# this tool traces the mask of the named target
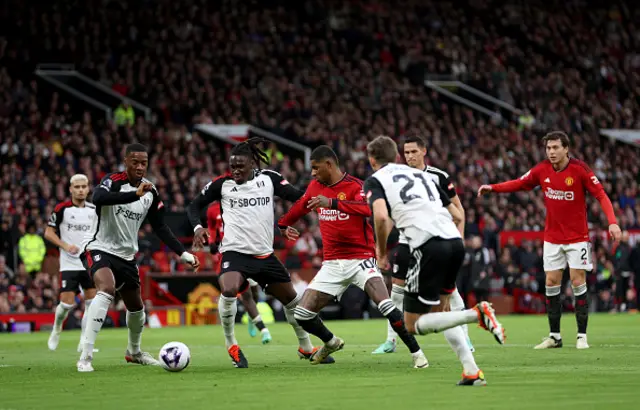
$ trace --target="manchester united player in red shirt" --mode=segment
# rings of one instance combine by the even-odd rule
[[[563,346],[560,332],[561,304],[560,298],[563,270],[569,265],[574,298],[578,332],[576,345],[579,350],[589,348],[586,335],[588,319],[588,306],[586,272],[593,269],[587,222],[585,196],[586,190],[599,201],[608,219],[610,233],[616,242],[620,239],[621,231],[617,223],[611,202],[597,178],[586,164],[568,156],[569,138],[563,131],[553,131],[543,138],[548,159],[538,164],[519,179],[492,185],[484,185],[479,188],[478,196],[491,192],[513,192],[533,189],[541,185],[547,210],[544,237],[543,261],[546,278],[547,311],[550,329],[549,337],[544,339],[535,349],[558,348]]]
[[[267,327],[264,323],[259,312],[256,302],[258,301],[259,287],[258,283],[251,279],[248,280],[250,288],[239,295],[239,300],[243,305],[250,319],[248,322],[248,332],[251,337],[255,337],[259,331],[261,334],[261,340],[262,344],[267,344],[272,341],[272,337]],[[218,251],[218,246],[222,241],[224,234],[224,229],[220,204],[217,200],[208,207],[206,216],[208,233],[209,233],[208,239],[211,254],[214,255],[215,261],[214,272],[220,272],[221,262],[222,258]],[[212,282],[213,286],[220,290],[220,287],[217,276]]]
[[[309,185],[305,193],[281,219],[278,224],[283,231],[309,212],[315,210],[318,215],[323,244],[324,259],[322,267],[306,290],[301,301],[294,311],[295,318],[303,329],[324,341],[324,346],[317,350],[311,358],[311,364],[319,364],[332,353],[341,349],[345,342],[332,334],[318,317],[318,312],[335,298],[342,295],[349,285],[354,284],[367,293],[383,315],[387,318],[397,333],[410,350],[416,368],[428,367],[428,363],[415,338],[408,333],[404,325],[403,314],[393,304],[376,264],[373,231],[368,219],[372,215],[363,192],[362,181],[341,171],[335,152],[329,146],[320,146],[311,153],[312,175],[314,179]],[[288,235],[288,239],[295,239],[297,235]]]

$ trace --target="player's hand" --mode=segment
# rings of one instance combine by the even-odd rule
[[[181,258],[182,261],[188,264],[193,268],[194,272],[197,272],[200,266],[200,263],[198,257],[186,251],[182,253]]]
[[[290,226],[284,229],[280,229],[282,235],[288,239],[289,240],[296,240],[299,238],[300,234],[298,230]]]
[[[319,196],[312,197],[307,206],[308,209],[326,208],[330,208],[331,204],[331,200],[328,198],[322,195],[317,195]]]
[[[614,240],[615,242],[619,242],[621,239],[622,234],[621,229],[618,224],[612,224],[610,225],[609,226],[609,232],[611,236]]]
[[[477,196],[480,197],[492,191],[492,189],[491,185],[483,185],[478,189],[478,193]]]
[[[204,245],[205,245],[209,243],[210,236],[208,230],[202,227],[200,227],[195,231],[193,243],[193,248],[197,250],[203,249]]]
[[[74,255],[78,254],[80,250],[78,246],[72,244],[68,244],[66,248],[66,252],[72,255]]]
[[[144,196],[146,193],[152,190],[153,184],[151,183],[141,183],[138,187],[136,194],[140,197]]]
[[[384,252],[377,248],[376,253],[376,260],[379,270],[387,272],[391,270],[390,262],[389,261],[387,252],[385,250]]]

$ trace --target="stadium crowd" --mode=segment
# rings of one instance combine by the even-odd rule
[[[364,147],[371,137],[387,133],[401,142],[406,135],[422,135],[428,142],[428,162],[451,173],[466,211],[469,263],[464,267],[462,288],[482,294],[500,287],[542,290],[541,243],[499,246],[499,231],[544,229],[543,199],[537,191],[477,200],[474,191],[480,184],[517,178],[545,156],[538,139],[544,130],[561,129],[572,134],[572,154],[590,164],[612,199],[622,229],[640,229],[640,150],[602,138],[598,128],[640,128],[640,39],[637,9],[582,7],[575,1],[556,7],[534,2],[516,6],[501,1],[435,2],[343,2],[319,0],[286,4],[278,1],[208,2],[195,0],[172,2],[93,1],[37,3],[6,1],[0,17],[8,35],[0,40],[0,213],[4,272],[0,272],[0,311],[51,309],[58,279],[24,267],[19,242],[30,228],[40,234],[55,204],[67,197],[68,177],[77,172],[85,173],[94,185],[106,172],[122,169],[123,145],[136,140],[151,148],[150,175],[169,210],[180,211],[206,182],[225,171],[228,148],[193,130],[193,124],[253,124],[309,145],[328,143],[339,153],[344,170],[364,180],[369,172]],[[81,72],[154,109],[151,120],[138,116],[131,126],[106,123],[80,103],[43,87],[32,74],[37,63],[73,63]],[[624,278],[619,273],[628,268],[640,278],[640,251],[631,244],[624,267],[607,241],[594,242],[596,266],[589,282],[602,310],[638,308],[632,275]],[[422,86],[426,76],[455,77],[522,110],[487,118]],[[306,233],[292,247],[285,262],[293,269],[306,262],[317,267],[322,246],[316,221],[311,215],[303,226]],[[275,145],[271,150],[272,166],[293,183],[304,187],[309,177],[301,159],[282,154]],[[589,221],[596,230],[607,226],[596,201],[589,203]],[[152,251],[160,245],[148,240]],[[277,215],[285,211],[279,202]]]

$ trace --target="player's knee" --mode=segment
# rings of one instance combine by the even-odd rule
[[[73,305],[75,302],[75,293],[73,292],[62,292],[60,295],[60,302],[61,302],[68,305]]]
[[[405,280],[394,278],[392,278],[392,285],[402,287],[400,288],[404,288],[405,286]]]
[[[317,313],[310,310],[301,306],[296,306],[294,310],[294,317],[296,321],[300,322],[313,320],[317,315]]]
[[[227,298],[236,298],[239,292],[239,289],[236,287],[230,287],[232,288],[228,288],[221,291],[221,294]]]
[[[548,287],[560,286],[561,285],[562,277],[561,275],[557,275],[553,273],[547,273],[545,279],[545,286]]]

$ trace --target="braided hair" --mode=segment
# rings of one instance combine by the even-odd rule
[[[245,141],[240,143],[234,147],[231,151],[231,155],[244,156],[251,158],[255,163],[259,170],[261,162],[268,165],[270,163],[268,155],[263,150],[258,147],[258,144],[265,142],[264,138],[254,137],[248,139]]]

